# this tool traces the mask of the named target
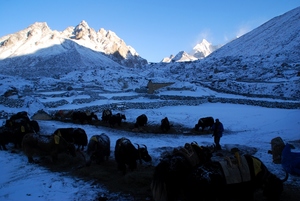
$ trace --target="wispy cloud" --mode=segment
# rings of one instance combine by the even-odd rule
[[[239,28],[236,33],[235,36],[238,38],[252,30],[249,25],[244,25],[240,27]]]

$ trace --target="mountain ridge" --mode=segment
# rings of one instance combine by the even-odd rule
[[[114,33],[101,29],[97,32],[90,28],[83,22],[77,28],[69,27],[62,32],[54,31],[47,35],[38,38],[42,40],[31,40],[37,36],[41,36],[43,30],[48,33],[47,25],[42,24],[42,29],[31,29],[21,34],[13,34],[1,38],[0,57],[4,55],[3,50],[12,54],[23,49],[17,48],[16,43],[28,39],[32,48],[22,56],[8,57],[0,60],[0,74],[16,76],[35,80],[34,85],[38,83],[46,88],[50,87],[45,80],[54,82],[51,87],[56,85],[63,86],[76,84],[79,88],[91,85],[103,90],[122,91],[134,90],[141,91],[146,86],[149,80],[156,82],[170,82],[175,83],[170,88],[177,90],[193,90],[200,85],[217,91],[254,97],[272,97],[280,99],[300,100],[300,22],[300,7],[272,19],[248,33],[228,43],[204,58],[189,62],[149,63],[142,59],[139,64],[139,55],[134,55],[134,49],[126,48],[127,60],[121,55],[125,52],[118,50],[126,43],[116,37]],[[101,48],[114,49],[109,55],[84,46],[96,39],[99,35],[104,36]],[[44,49],[34,50],[35,44],[44,45]],[[55,45],[48,47],[47,40],[54,40]],[[183,50],[177,57],[182,58],[187,55]],[[117,40],[119,43],[110,43],[109,39]],[[59,36],[63,33],[67,35],[68,39]],[[11,45],[15,49],[8,49]],[[127,62],[132,65],[123,65]],[[95,49],[99,48],[93,43]],[[77,44],[78,40],[83,44]],[[135,66],[129,69],[128,66]]]
[[[101,29],[97,32],[93,29],[89,27],[85,21],[80,21],[82,22],[75,27],[67,27],[64,31],[60,32],[55,30],[53,31],[49,28],[46,22],[36,22],[25,29],[13,34],[8,35],[0,38],[0,59],[4,60],[7,58],[11,59],[17,56],[22,56],[25,54],[32,54],[37,51],[42,49],[51,48],[47,55],[55,55],[55,53],[60,53],[64,52],[63,47],[59,47],[59,45],[64,43],[65,40],[69,40],[100,54],[105,55],[112,60],[122,65],[130,67],[139,67],[146,64],[147,60],[141,58],[135,50],[131,46],[127,46],[125,42],[117,36],[114,32]],[[56,46],[55,52],[51,46]]]

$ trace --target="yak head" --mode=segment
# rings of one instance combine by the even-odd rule
[[[76,155],[76,149],[74,144],[72,143],[68,143],[67,146],[68,153],[72,155],[74,158]]]
[[[137,144],[138,148],[138,151],[140,163],[142,163],[142,159],[143,160],[146,162],[150,162],[152,159],[148,152],[146,145],[142,145],[142,148],[141,146]]]
[[[263,185],[263,193],[265,197],[266,197],[268,201],[275,201],[280,200],[280,196],[283,190],[283,184],[288,178],[288,174],[286,171],[286,175],[284,179],[280,179],[275,175],[271,173],[268,175]]]
[[[98,120],[98,117],[93,111],[90,115],[90,117],[96,119],[94,120]]]
[[[58,146],[59,152],[64,152],[68,153],[74,157],[76,156],[76,148],[74,144],[75,143],[70,143],[68,142],[61,136],[55,134],[53,135],[54,141],[54,143]]]

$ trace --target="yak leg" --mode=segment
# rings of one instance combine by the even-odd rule
[[[35,163],[35,162],[32,156],[28,156],[27,159],[28,157],[28,162],[31,163]]]
[[[122,171],[123,175],[127,174],[126,173],[126,165],[124,164],[118,164],[118,170]]]
[[[0,149],[7,150],[6,146],[4,145],[6,144],[1,144],[0,147]],[[1,147],[2,147],[2,148],[1,149]]]

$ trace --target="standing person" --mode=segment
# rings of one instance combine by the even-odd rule
[[[220,141],[220,137],[221,139],[224,129],[223,124],[218,120],[220,119],[216,119],[215,122],[212,127],[213,133],[212,137],[213,135],[214,137],[214,142],[216,146],[216,148],[215,146],[216,150],[221,150]]]

